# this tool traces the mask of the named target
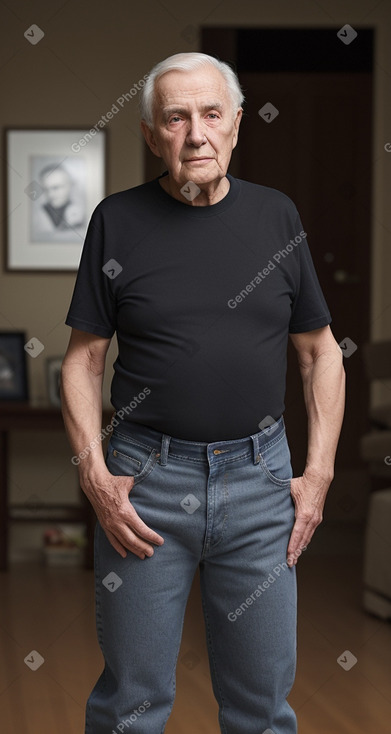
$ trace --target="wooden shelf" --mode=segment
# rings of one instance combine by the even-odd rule
[[[29,505],[20,504],[16,505],[9,505],[9,520],[13,522],[51,522],[56,523],[79,522],[84,520],[84,511],[81,505],[51,505],[42,503],[37,507],[33,507]]]
[[[10,522],[47,522],[51,523],[82,522],[86,525],[87,544],[85,550],[85,568],[93,568],[93,536],[96,517],[92,507],[80,488],[80,505],[51,505],[42,503],[36,506],[28,505],[9,505],[8,492],[9,460],[8,462],[9,433],[19,431],[42,431],[65,430],[61,409],[51,405],[36,405],[26,402],[9,401],[5,402],[0,401],[0,570],[8,570],[8,531]],[[102,425],[107,426],[110,422],[114,409],[104,409],[102,417]]]

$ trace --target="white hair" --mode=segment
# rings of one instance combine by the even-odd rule
[[[188,72],[206,65],[212,65],[222,74],[227,86],[227,90],[232,102],[233,117],[242,105],[245,99],[237,76],[233,69],[226,63],[221,61],[214,57],[209,55],[197,52],[189,52],[175,54],[165,59],[154,66],[148,75],[145,85],[142,89],[139,106],[140,106],[141,117],[152,130],[153,124],[153,105],[156,80],[169,71],[179,71]]]

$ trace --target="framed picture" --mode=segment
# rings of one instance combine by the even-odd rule
[[[24,332],[0,331],[0,401],[7,401],[13,400],[24,401],[28,400],[27,366],[26,359],[26,352],[24,347],[26,343],[26,336]]]
[[[101,130],[71,129],[6,129],[5,134],[5,154],[7,165],[6,241],[7,245],[7,260],[6,267],[8,271],[77,271],[89,219],[95,207],[105,196],[106,148],[106,132]]]
[[[63,357],[50,357],[46,359],[47,388],[49,403],[54,406],[61,407],[60,384],[61,364],[62,366]]]

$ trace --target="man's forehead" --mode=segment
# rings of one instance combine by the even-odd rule
[[[155,90],[155,97],[158,104],[166,106],[178,103],[184,103],[188,100],[197,99],[209,100],[222,103],[226,102],[228,95],[227,87],[225,79],[218,70],[208,66],[201,69],[194,70],[190,72],[176,71],[171,71],[166,73],[156,81]]]

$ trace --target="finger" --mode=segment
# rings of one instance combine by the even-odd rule
[[[128,551],[129,551],[141,558],[144,559],[146,555],[151,556],[153,555],[153,548],[149,546],[135,535],[128,526],[121,522],[115,526],[111,525],[110,531],[104,524],[102,525],[110,543],[119,554],[124,558],[126,557]]]
[[[307,548],[311,540],[315,530],[311,528],[313,527],[308,523],[303,533],[299,533],[297,538],[292,539],[292,534],[289,542],[287,552],[287,559],[288,565],[296,565],[300,556]]]
[[[110,531],[106,530],[105,533],[109,541],[115,550],[120,554],[122,558],[125,558],[127,554],[126,550],[123,546]]]
[[[140,539],[126,526],[120,525],[115,535],[112,531],[110,534],[113,539],[113,545],[118,551],[122,557],[126,557],[128,551],[139,557],[142,561],[146,556],[151,557],[154,552],[152,546],[148,545]]]
[[[137,555],[144,560],[145,555],[150,557],[154,554],[154,550],[153,546],[149,544],[135,532],[134,528],[130,526],[129,521],[122,518],[115,526],[111,525],[111,531],[121,545],[126,549]]]
[[[159,545],[164,544],[164,538],[145,524],[138,514],[130,501],[125,503],[125,512],[121,512],[121,519],[141,538],[152,543]],[[116,476],[115,479],[120,480],[120,484],[124,483],[126,494],[128,495],[133,487],[135,478],[126,476]],[[131,520],[126,516],[129,512],[131,516]]]
[[[164,539],[145,525],[138,516],[134,508],[130,507],[120,512],[118,516],[111,516],[107,518],[98,518],[109,540],[115,549],[122,557],[126,557],[126,551],[128,550],[144,559],[145,555],[152,556],[154,552],[152,545],[148,544],[146,539],[138,535],[137,528],[140,527],[144,532],[144,526],[152,538],[151,543],[156,535],[157,541],[157,545],[164,543]]]
[[[127,527],[124,533],[126,546],[131,550],[141,557],[145,557],[145,555],[150,557],[154,554],[154,550],[153,546],[148,544],[140,538],[129,528]]]
[[[110,530],[104,526],[105,533],[113,546],[120,554],[125,559],[128,550],[142,559],[144,559],[146,555],[150,556],[153,555],[153,548],[147,544],[140,538],[122,521],[110,524]]]
[[[140,517],[132,505],[130,504],[129,510],[130,518],[124,518],[125,522],[138,537],[143,540],[160,545],[164,544],[164,538],[155,531],[150,528]]]
[[[302,549],[304,546],[308,545],[309,539],[308,527],[306,526],[309,524],[302,520],[297,520],[294,525],[290,538],[287,550],[287,562],[289,566],[296,565],[298,557],[301,555]]]

